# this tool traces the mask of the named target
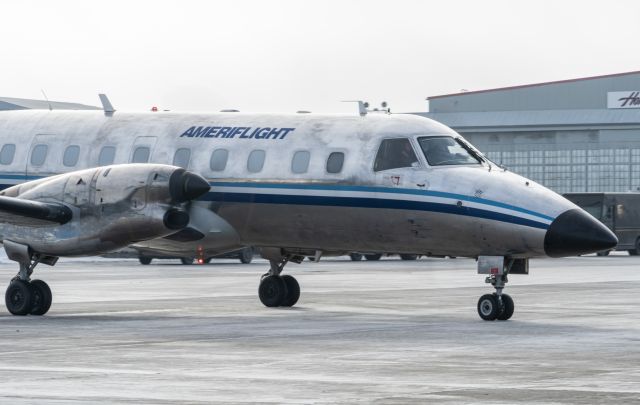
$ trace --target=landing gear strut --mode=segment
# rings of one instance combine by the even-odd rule
[[[284,267],[290,259],[290,257],[285,257],[278,260],[270,260],[270,270],[261,277],[259,288],[259,297],[262,303],[268,307],[290,307],[296,304],[300,295],[300,287],[296,279],[290,275],[280,275]]]
[[[8,256],[12,260],[18,261],[20,265],[20,269],[18,273],[11,281],[5,293],[5,303],[8,310],[11,314],[23,316],[28,314],[35,315],[43,315],[47,313],[51,306],[52,300],[52,293],[47,283],[41,280],[31,280],[31,276],[35,267],[40,263],[44,263],[49,265],[53,265],[57,262],[57,257],[46,256],[38,254],[30,254],[29,247],[5,240],[3,243]]]

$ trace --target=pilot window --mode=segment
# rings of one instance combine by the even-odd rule
[[[180,148],[175,152],[173,160],[173,165],[176,166],[184,168],[188,168],[191,153],[190,149],[186,148]]]
[[[457,165],[480,164],[479,158],[473,153],[469,147],[459,140],[448,136],[443,136],[439,137],[423,137],[418,140],[420,146],[430,166],[449,165]]]
[[[216,149],[211,156],[210,163],[210,167],[212,171],[223,171],[226,166],[228,158],[228,150],[224,149]]]
[[[101,166],[105,166],[110,165],[114,163],[115,157],[116,148],[113,146],[104,146],[101,150],[99,154],[98,161],[98,165]]]
[[[0,164],[5,165],[10,165],[13,161],[15,153],[16,148],[15,144],[5,144],[0,151]]]
[[[264,165],[265,158],[265,154],[266,154],[264,150],[255,150],[250,153],[247,164],[248,171],[252,173],[256,173],[261,171]]]
[[[43,165],[46,159],[48,150],[48,146],[44,144],[38,144],[33,148],[30,160],[31,165],[35,166],[39,166]]]
[[[63,165],[67,167],[71,167],[75,166],[78,162],[79,158],[80,147],[77,145],[69,145],[65,150],[63,157]]]
[[[135,149],[131,162],[134,163],[147,163],[149,160],[150,152],[150,148],[145,146],[140,146]]]
[[[299,174],[306,173],[308,169],[310,158],[310,151],[297,151],[294,155],[292,160],[291,169],[293,173]]]
[[[326,170],[329,173],[339,173],[342,171],[344,160],[344,153],[340,152],[332,152],[327,159]]]
[[[398,138],[396,139],[387,139],[383,140],[377,153],[374,165],[374,171],[380,171],[399,168],[414,167],[418,165],[418,159],[408,138]]]

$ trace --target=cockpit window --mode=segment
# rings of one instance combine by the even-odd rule
[[[418,160],[408,138],[397,138],[395,139],[387,139],[383,140],[379,148],[374,165],[374,172],[398,168],[418,166]]]
[[[421,148],[430,166],[449,165],[457,165],[480,164],[479,158],[474,155],[470,148],[461,141],[448,136],[443,136],[439,137],[422,137],[418,139]]]

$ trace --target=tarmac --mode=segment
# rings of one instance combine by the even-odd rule
[[[0,307],[0,403],[70,404],[134,403],[138,404],[293,403],[405,404],[410,403],[545,403],[640,403],[640,258],[620,253],[607,257],[531,260],[529,276],[513,275],[505,291],[514,298],[516,309],[512,320],[488,322],[480,320],[475,306],[480,295],[493,291],[476,272],[473,259],[423,259],[412,262],[389,258],[376,262],[352,262],[344,258],[288,265],[284,271],[298,278],[303,293],[296,308],[263,308],[257,297],[258,278],[268,267],[263,259],[246,266],[231,260],[214,261],[211,265],[184,266],[168,259],[143,266],[132,260],[62,260],[54,267],[38,266],[34,277],[48,281],[55,299],[47,316],[14,317]],[[0,263],[0,275],[8,282],[18,267],[6,260]]]

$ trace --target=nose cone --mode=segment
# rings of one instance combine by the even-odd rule
[[[196,174],[180,169],[174,172],[171,176],[169,186],[172,199],[176,202],[183,202],[195,199],[207,193],[210,189],[209,183],[202,177]]]
[[[604,225],[589,214],[581,209],[571,209],[558,216],[551,224],[546,234],[544,242],[545,253],[551,257],[560,257],[573,256],[607,250],[614,248],[618,242],[617,236]]]

